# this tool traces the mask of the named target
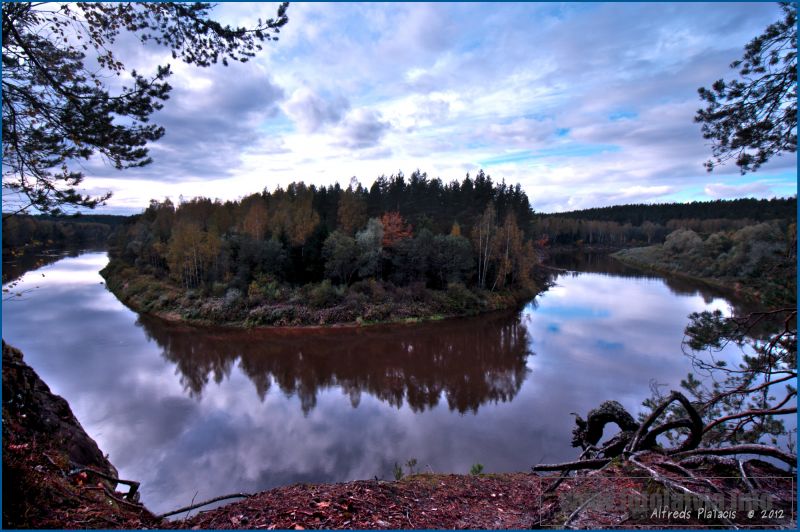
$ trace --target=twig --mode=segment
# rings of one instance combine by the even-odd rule
[[[711,509],[718,510],[717,505],[709,498],[701,494],[697,493],[678,483],[660,474],[653,469],[636,460],[640,453],[636,453],[628,457],[628,461],[646,472],[657,482],[663,485],[668,489],[672,489],[694,497],[706,503]],[[728,528],[739,529],[735,524],[726,518],[719,518]]]
[[[125,498],[131,500],[135,495],[138,490],[140,483],[136,481],[125,480],[117,478],[113,476],[89,467],[80,467],[69,471],[70,476],[83,472],[90,472],[100,477],[118,484],[124,484],[129,486],[129,491],[125,494]]]
[[[199,491],[196,491],[190,503],[190,504],[194,504],[195,499]],[[186,521],[188,518],[190,511],[191,513],[191,508],[190,510],[188,510],[186,515],[183,520],[184,521]]]
[[[42,452],[42,454],[48,461],[51,464],[55,467],[62,476],[64,476],[64,472],[61,469],[55,462],[46,452]]]
[[[581,460],[554,464],[539,464],[531,467],[531,471],[566,471],[586,469],[599,469],[611,462],[611,459],[605,458],[600,459]]]
[[[744,444],[718,448],[703,448],[680,452],[671,455],[676,458],[680,458],[698,455],[709,455],[720,456],[738,454],[753,454],[769,456],[780,460],[788,464],[793,468],[796,467],[797,457],[789,454],[775,447],[759,444]]]
[[[119,503],[139,510],[145,510],[144,506],[140,503],[134,503],[118,497],[109,489],[105,486],[103,486],[103,490],[105,491],[106,495],[114,500]]]
[[[217,497],[195,504],[155,516],[160,519],[207,505],[219,501],[234,498],[248,498],[252,496],[252,494],[236,493]]]
[[[693,473],[684,467],[679,464],[672,462],[666,461],[664,462],[659,462],[658,465],[666,469],[671,469],[678,472],[682,474],[686,477],[696,482],[705,484],[709,487],[714,491],[719,493],[720,489],[716,486],[709,480],[704,478],[700,478],[696,477]]]
[[[554,482],[546,489],[541,493],[545,494],[555,490],[568,476],[570,472],[569,470],[565,470],[561,472],[561,473],[558,479]]]
[[[564,529],[568,528],[570,522],[575,519],[579,513],[583,511],[588,505],[591,502],[603,492],[599,491],[591,497],[581,504],[578,508],[574,510],[563,524],[562,527]]]
[[[744,483],[751,491],[755,491],[756,487],[752,481],[749,478],[745,470],[743,461],[737,460],[738,467]]]

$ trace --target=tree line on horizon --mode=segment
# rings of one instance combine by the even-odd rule
[[[683,203],[643,204],[630,204],[586,209],[559,213],[537,214],[532,221],[531,232],[542,242],[558,245],[596,245],[610,247],[625,247],[663,243],[668,235],[678,230],[689,230],[705,235],[725,231],[734,231],[764,222],[772,222],[784,232],[797,220],[797,197],[760,199],[750,198]]]

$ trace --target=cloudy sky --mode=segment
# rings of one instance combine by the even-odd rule
[[[139,213],[151,198],[206,196],[225,200],[300,180],[313,184],[348,183],[352,175],[368,186],[378,175],[420,169],[447,182],[482,168],[495,179],[522,184],[537,211],[550,212],[622,203],[706,200],[719,198],[788,196],[796,193],[796,158],[792,153],[773,160],[756,173],[741,176],[734,165],[707,173],[702,165],[711,152],[692,116],[701,105],[696,89],[733,74],[728,65],[740,56],[744,45],[780,16],[779,6],[770,3],[564,4],[346,4],[297,3],[289,6],[289,21],[278,42],[271,43],[250,63],[201,69],[170,61],[163,50],[145,49],[131,41],[120,42],[120,55],[143,74],[159,63],[173,63],[172,97],[154,119],[168,131],[150,150],[155,162],[144,168],[121,171],[89,162],[86,186],[90,192],[113,191],[114,195],[102,212]],[[223,21],[245,25],[260,17],[274,16],[277,4],[230,3],[219,6],[214,14]]]

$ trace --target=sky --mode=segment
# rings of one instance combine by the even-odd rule
[[[119,171],[95,159],[84,163],[86,191],[95,194],[111,190],[114,196],[98,212],[126,214],[139,212],[153,199],[203,196],[226,200],[299,181],[315,185],[348,184],[352,176],[368,187],[378,176],[421,170],[448,183],[483,170],[495,180],[522,184],[536,212],[554,212],[617,204],[786,196],[797,194],[796,154],[774,158],[757,172],[742,176],[733,163],[708,173],[703,166],[712,150],[692,118],[702,105],[696,89],[736,74],[728,65],[741,56],[745,44],[781,15],[775,3],[532,3],[400,4],[294,3],[278,42],[265,43],[263,51],[249,63],[199,68],[171,60],[166,49],[146,48],[130,38],[118,41],[118,57],[141,73],[152,72],[157,64],[172,63],[172,96],[152,120],[166,128],[166,136],[151,145],[152,165]],[[251,26],[257,18],[274,16],[277,3],[223,3],[213,13],[220,21]]]

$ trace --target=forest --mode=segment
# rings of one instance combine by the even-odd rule
[[[529,230],[533,213],[527,196],[520,187],[495,182],[481,170],[475,177],[445,184],[417,170],[407,180],[402,173],[377,179],[368,190],[353,179],[348,187],[304,185],[303,181],[224,203],[198,197],[175,205],[169,200],[152,202],[142,215],[116,232],[110,242],[111,264],[106,272],[110,288],[130,304],[142,303],[150,310],[179,309],[190,318],[227,322],[243,320],[257,324],[349,321],[361,318],[368,321],[471,312],[506,307],[536,294],[532,268],[539,262]],[[140,279],[142,285],[126,296],[123,280],[135,275],[146,276],[152,281],[169,284],[178,301],[164,302],[163,289]],[[339,308],[335,316],[320,315],[320,309]],[[367,302],[375,305],[374,312],[359,312]],[[317,309],[309,314],[296,315],[299,307]],[[120,268],[129,268],[124,276],[118,274]]]
[[[745,225],[737,229],[700,232],[686,228],[677,229],[668,235],[663,243],[651,246],[626,249],[615,253],[614,257],[631,264],[713,281],[727,287],[741,288],[758,296],[764,304],[784,306],[796,305],[796,271],[797,251],[796,222],[785,220]]]
[[[775,222],[785,231],[788,225],[796,219],[797,196],[788,198],[759,199],[749,198],[703,202],[652,204],[636,204],[613,206],[550,214],[537,214],[532,221],[532,233],[554,245],[571,245],[617,248],[663,243],[669,234],[680,229],[706,234],[722,231],[733,231],[762,222]]]
[[[2,225],[2,241],[3,255],[8,256],[20,253],[27,248],[36,248],[41,249],[45,247],[55,248],[78,247],[89,245],[105,246],[107,240],[114,228],[126,221],[129,217],[109,215],[47,216],[14,215],[4,218]]]

